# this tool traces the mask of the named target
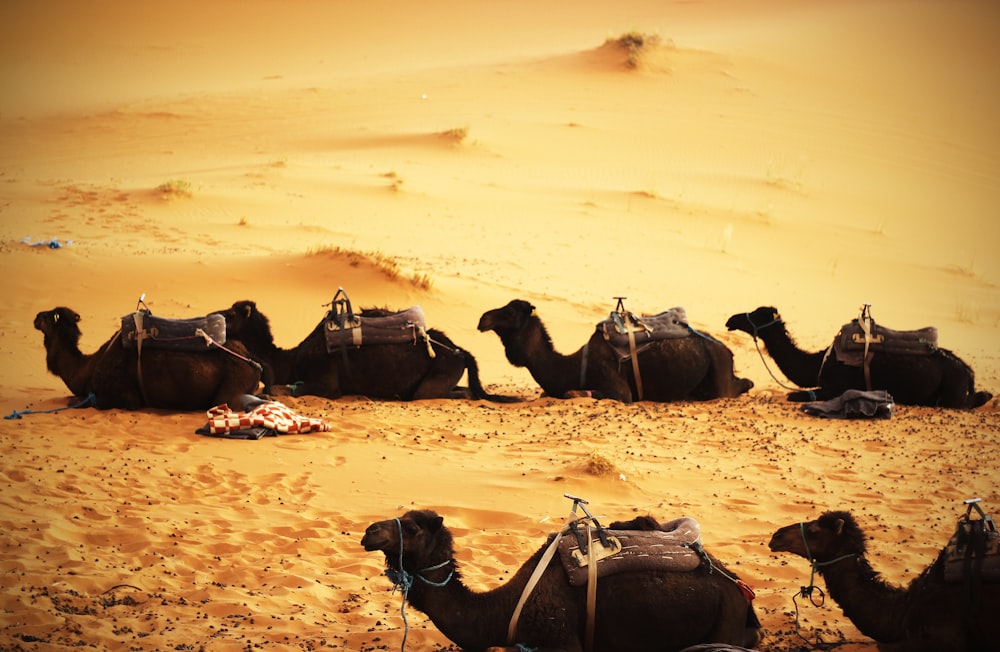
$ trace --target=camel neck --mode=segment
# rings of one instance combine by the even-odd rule
[[[890,585],[880,579],[863,555],[847,555],[817,566],[817,570],[824,578],[831,598],[836,601],[844,613],[863,634],[880,642],[898,641],[902,634],[903,620],[907,593],[904,589]]]
[[[757,335],[764,343],[766,349],[778,367],[787,378],[799,387],[817,387],[825,351],[809,352],[801,350],[795,343],[788,332],[783,322],[779,319],[771,323],[757,329]]]

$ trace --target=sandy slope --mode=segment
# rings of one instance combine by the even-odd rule
[[[492,9],[444,0],[423,4],[294,2],[204,6],[186,1],[166,5],[60,2],[4,5],[0,15],[0,147],[0,408],[46,410],[67,404],[66,386],[47,372],[34,314],[62,304],[81,312],[84,351],[96,350],[143,293],[154,313],[190,317],[251,297],[270,318],[279,344],[292,347],[311,329],[340,285],[361,305],[422,306],[431,323],[475,354],[489,388],[530,398],[525,404],[288,399],[294,409],[331,422],[332,432],[251,442],[216,441],[194,434],[205,415],[76,410],[0,422],[0,648],[31,649],[87,644],[148,649],[318,648],[396,649],[403,639],[398,594],[390,595],[381,560],[358,545],[365,526],[414,506],[437,509],[455,533],[466,582],[481,589],[498,585],[568,513],[564,491],[589,497],[600,515],[696,516],[703,525],[706,545],[754,584],[770,650],[809,648],[794,632],[793,593],[809,580],[806,562],[766,551],[772,530],[831,508],[851,509],[871,535],[872,562],[893,582],[913,578],[949,536],[962,499],[976,494],[997,509],[998,400],[972,413],[901,407],[890,422],[845,423],[812,420],[786,401],[746,336],[723,331],[728,315],[762,305],[778,306],[801,346],[818,350],[867,301],[880,321],[898,329],[938,325],[943,343],[973,365],[985,390],[1000,388],[1000,269],[997,262],[1000,146],[995,2],[879,2],[507,3]],[[526,371],[509,366],[495,335],[476,332],[479,315],[518,296],[535,303],[559,350],[574,351],[613,306],[617,295],[641,313],[683,304],[694,325],[723,339],[735,352],[737,371],[758,385],[748,396],[705,404],[632,405],[544,399]],[[852,641],[842,649],[874,650],[832,604],[800,611],[804,635]],[[448,642],[415,611],[407,610],[410,649],[440,649]],[[374,252],[399,264],[396,278],[342,251]],[[613,39],[634,30],[648,41],[634,63]],[[25,246],[24,237],[74,243],[57,250]]]

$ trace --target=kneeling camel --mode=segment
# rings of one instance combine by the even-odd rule
[[[587,639],[587,586],[573,586],[557,556],[551,558],[522,608],[512,642],[508,640],[511,619],[524,590],[548,546],[543,546],[501,587],[478,593],[464,586],[454,553],[452,536],[439,515],[429,510],[414,510],[396,519],[375,522],[368,527],[361,542],[366,551],[381,550],[386,556],[387,576],[412,579],[406,600],[429,617],[445,636],[466,651],[517,650],[525,646],[542,651],[581,652]],[[594,652],[676,652],[695,644],[711,642],[753,646],[761,639],[760,625],[752,606],[736,582],[734,575],[706,552],[714,567],[711,573],[704,565],[692,571],[630,570],[603,577],[598,581],[592,639]],[[634,523],[612,523],[610,529],[650,529]],[[660,529],[652,518],[652,529]]]

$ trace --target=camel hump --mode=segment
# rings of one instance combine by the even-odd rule
[[[221,313],[213,313],[200,317],[179,319],[154,316],[148,309],[140,309],[121,318],[121,341],[125,347],[135,349],[141,341],[143,347],[177,351],[202,352],[207,350],[215,344],[221,345],[226,343],[226,319]]]
[[[366,345],[416,343],[427,339],[426,319],[422,308],[418,305],[402,311],[378,316],[364,316],[354,313],[346,319],[328,313],[324,329],[328,352],[334,352],[347,345],[358,347]]]
[[[664,571],[687,572],[697,569],[706,557],[702,547],[700,526],[694,518],[683,517],[660,524],[659,530],[608,530],[609,546],[605,547],[597,535],[588,545],[593,547],[597,565],[597,578],[624,572],[647,571]],[[577,537],[565,536],[559,541],[559,558],[572,586],[582,586],[588,583],[590,552],[583,552]]]

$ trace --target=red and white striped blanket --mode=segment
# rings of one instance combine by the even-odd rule
[[[274,401],[268,401],[257,404],[245,412],[233,412],[225,403],[207,410],[208,422],[201,430],[205,434],[218,436],[227,433],[261,427],[275,431],[275,434],[300,434],[327,431],[331,428],[322,419],[300,416],[284,405]]]

